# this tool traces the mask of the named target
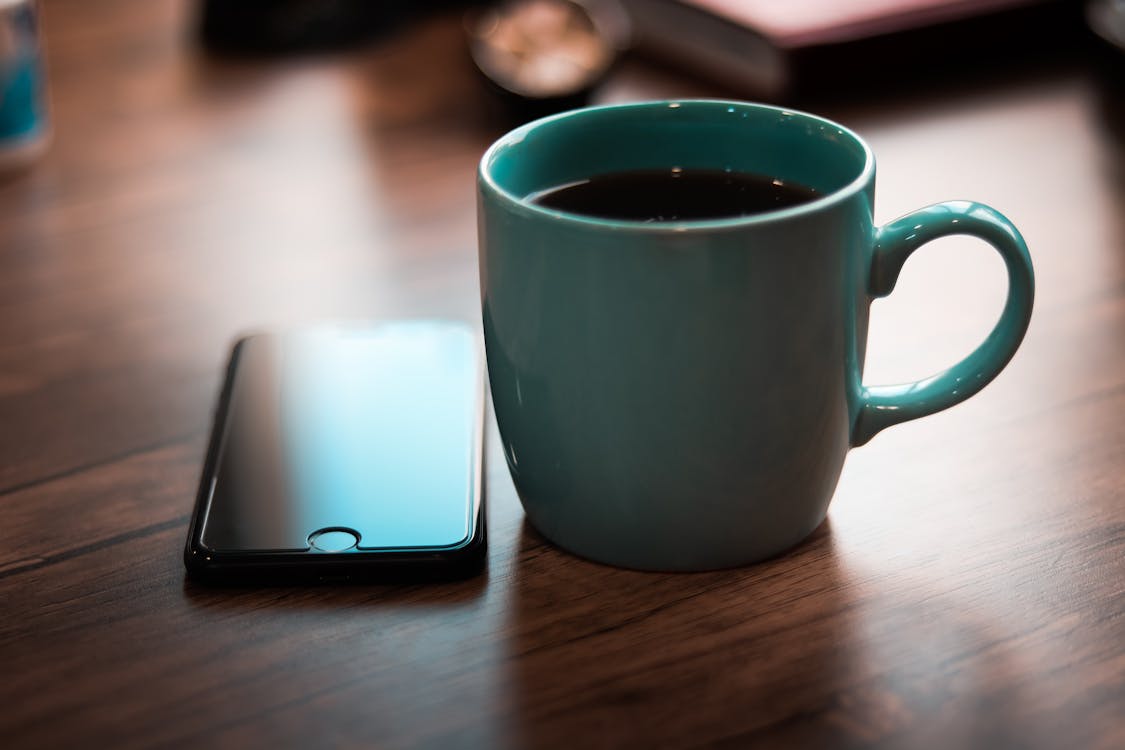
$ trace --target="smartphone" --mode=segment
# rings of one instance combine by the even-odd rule
[[[486,546],[482,479],[484,396],[483,360],[478,336],[467,325],[443,322],[400,322],[367,327],[330,326],[246,337],[236,342],[229,360],[185,548],[185,564],[191,577],[214,583],[300,583],[424,577],[465,577],[481,570]]]

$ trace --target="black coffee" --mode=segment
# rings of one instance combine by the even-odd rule
[[[802,204],[820,197],[817,191],[803,185],[759,174],[718,170],[673,168],[666,170],[639,170],[598,175],[583,181],[543,191],[532,197],[533,202],[549,208],[593,217],[644,222],[669,222],[742,217]]]

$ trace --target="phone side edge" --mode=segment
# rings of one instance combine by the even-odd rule
[[[207,512],[211,491],[216,475],[224,436],[229,418],[229,410],[238,363],[244,346],[251,336],[243,336],[235,341],[228,358],[222,385],[212,421],[207,449],[188,530],[183,557],[186,570],[191,576],[202,576],[212,572],[211,553],[202,543],[203,522]]]

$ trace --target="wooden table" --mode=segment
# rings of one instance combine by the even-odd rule
[[[1039,294],[1024,348],[994,384],[962,407],[888,431],[851,454],[827,523],[809,542],[777,560],[744,569],[693,575],[640,574],[584,562],[547,545],[525,524],[492,431],[489,438],[490,560],[486,576],[459,584],[213,591],[185,582],[181,552],[221,366],[230,340],[241,331],[315,319],[441,316],[478,322],[473,176],[477,158],[499,130],[486,116],[464,60],[456,21],[434,21],[373,52],[326,60],[242,63],[208,61],[187,42],[188,5],[170,0],[60,0],[46,4],[56,134],[51,152],[32,172],[0,184],[0,743],[6,747],[253,746],[498,747],[791,746],[1125,748],[1125,155],[1119,111],[1079,64],[842,101],[821,108],[866,135],[880,158],[878,221],[939,199],[970,198],[992,203],[1022,227],[1036,262]],[[875,305],[868,370],[871,382],[913,379],[954,361],[980,339],[1000,309],[1005,279],[997,257],[972,240],[948,239],[910,260],[894,296]],[[632,62],[609,83],[605,100],[723,93]]]

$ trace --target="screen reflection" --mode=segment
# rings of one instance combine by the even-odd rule
[[[320,328],[277,336],[257,336],[244,340],[239,351],[222,444],[202,534],[203,545],[213,550],[309,550],[309,535],[326,528],[354,529],[360,550],[450,547],[469,538],[474,512],[483,388],[480,350],[472,330],[460,324],[419,322],[384,325],[374,328]]]

